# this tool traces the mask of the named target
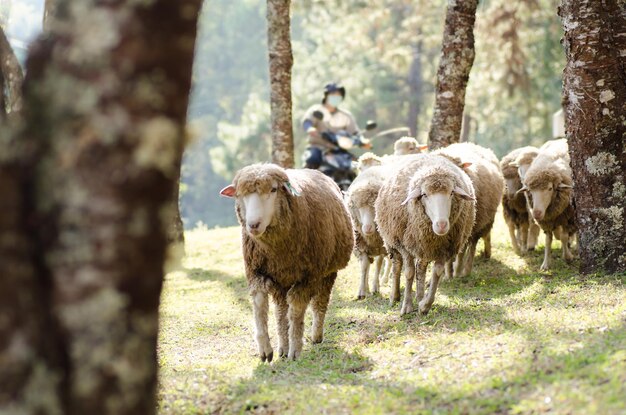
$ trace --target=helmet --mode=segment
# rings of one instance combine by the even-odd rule
[[[341,96],[345,99],[346,94],[346,90],[344,86],[343,85],[339,83],[334,82],[332,83],[328,83],[324,88],[324,97],[322,103],[325,103],[328,94],[334,92],[340,92]]]

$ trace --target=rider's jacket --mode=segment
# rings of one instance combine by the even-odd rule
[[[343,130],[351,135],[359,132],[354,116],[349,111],[339,108],[332,113],[322,104],[315,104],[307,110],[302,119],[303,125],[306,131],[311,125],[317,129],[320,133],[325,132],[331,132],[336,133]],[[333,147],[333,145],[323,138],[314,138],[308,135],[308,145],[325,148]],[[321,112],[323,116],[321,120],[314,116],[315,111]]]

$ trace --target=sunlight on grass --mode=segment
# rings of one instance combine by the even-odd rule
[[[259,362],[253,337],[252,313],[247,293],[240,248],[239,228],[197,229],[187,233],[187,256],[181,270],[167,274],[162,300],[159,352],[160,374],[160,414],[233,413],[485,413],[551,413],[617,414],[626,413],[626,293],[624,276],[582,276],[558,258],[558,244],[554,244],[555,269],[547,273],[539,273],[543,246],[525,257],[517,257],[510,248],[506,228],[499,213],[493,235],[492,259],[477,258],[473,275],[463,280],[443,281],[430,315],[399,317],[399,305],[388,306],[389,287],[383,287],[383,295],[356,302],[359,269],[355,259],[338,277],[326,323],[325,341],[319,345],[306,344],[300,361],[276,361],[269,365]],[[272,316],[269,328],[276,348],[275,324]],[[307,330],[311,323],[307,314]]]

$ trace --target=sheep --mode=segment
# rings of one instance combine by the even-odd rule
[[[453,259],[466,244],[470,235],[476,214],[474,188],[469,177],[462,169],[446,158],[435,154],[422,154],[411,156],[399,164],[382,186],[375,204],[376,216],[379,231],[392,258],[393,266],[392,273],[393,277],[392,302],[399,296],[399,283],[400,271],[404,263],[406,282],[403,304],[401,308],[401,316],[413,311],[412,287],[413,281],[417,277],[416,296],[420,313],[427,314],[433,303],[439,280],[444,271],[444,265]],[[434,265],[428,293],[424,296],[425,276],[428,263],[433,261]]]
[[[502,198],[504,183],[499,161],[492,151],[473,143],[466,142],[453,144],[437,151],[436,153],[449,158],[463,169],[471,179],[476,195],[476,217],[467,248],[459,253],[454,265],[454,276],[465,277],[471,273],[477,243],[479,239],[483,238],[484,244],[484,256],[489,259],[491,255],[491,240],[490,235],[497,210]],[[448,268],[448,276],[451,276]]]
[[[370,264],[375,262],[375,268],[372,286],[372,293],[379,293],[379,279],[384,259],[387,253],[374,221],[375,213],[374,207],[377,196],[386,176],[387,168],[382,166],[370,167],[355,179],[346,194],[347,202],[352,219],[355,236],[354,254],[359,259],[361,267],[361,281],[357,299],[363,299],[369,293],[368,276]]]
[[[544,259],[540,269],[545,271],[551,268],[551,258],[550,251],[553,234],[557,235],[562,243],[562,258],[569,262],[574,259],[569,246],[570,239],[574,237],[577,230],[574,206],[572,196],[573,182],[567,143],[566,139],[547,141],[539,150],[538,154],[526,172],[522,181],[523,185],[519,192],[525,192],[529,197],[532,207],[532,215],[544,232],[546,237],[545,242]]]
[[[360,156],[358,160],[358,164],[360,173],[365,172],[368,168],[376,166],[381,166],[379,165],[383,164],[382,158],[371,152],[367,152]]]
[[[519,172],[521,168],[516,160],[526,161],[531,158],[534,159],[538,151],[537,147],[527,146],[512,151],[502,158],[500,163],[505,182],[506,191],[502,197],[503,215],[508,227],[512,245],[515,252],[518,254],[534,250],[539,232],[539,228],[530,215],[525,195],[516,193],[522,186],[521,180]],[[529,166],[525,166],[523,170],[525,172]]]
[[[415,138],[407,136],[403,136],[394,143],[394,155],[399,156],[399,155],[418,154],[427,150],[429,146],[419,144]]]
[[[295,360],[301,354],[303,342],[304,317],[307,306],[311,303],[313,314],[312,343],[320,343],[323,338],[323,326],[332,288],[338,272],[348,264],[354,243],[354,237],[348,211],[343,202],[339,187],[329,178],[318,171],[309,169],[287,170],[272,164],[257,164],[242,168],[236,175],[232,184],[222,189],[221,195],[235,198],[235,209],[237,218],[242,228],[242,248],[249,291],[252,299],[257,341],[261,360],[271,362],[273,353],[268,332],[268,293],[275,301],[280,356]]]
[[[513,166],[517,167],[518,173],[522,181],[528,169],[537,155],[540,150],[535,147],[531,146],[527,146],[522,148],[520,152],[517,156],[512,163]]]

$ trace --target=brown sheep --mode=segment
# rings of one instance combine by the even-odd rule
[[[374,220],[375,216],[375,202],[379,191],[386,177],[387,168],[382,166],[368,168],[355,179],[348,190],[346,195],[349,209],[352,219],[355,236],[354,254],[359,259],[361,267],[361,281],[357,299],[363,299],[369,293],[368,276],[370,264],[375,261],[375,269],[372,287],[372,293],[379,293],[379,281],[383,260],[387,254],[383,241],[378,231]]]
[[[491,241],[490,234],[498,207],[501,201],[504,185],[504,180],[500,168],[499,160],[491,150],[472,143],[456,143],[435,152],[450,158],[453,162],[457,162],[469,176],[472,182],[476,197],[476,217],[467,248],[460,253],[454,265],[454,275],[464,277],[471,273],[477,243],[482,237],[484,241],[484,256],[489,259],[491,255]]]
[[[323,338],[323,325],[331,292],[338,272],[348,264],[354,243],[354,238],[350,218],[337,185],[328,177],[316,170],[286,170],[274,164],[256,164],[241,169],[234,178],[233,183],[222,190],[221,195],[235,198],[236,215],[242,228],[242,247],[249,290],[252,298],[256,330],[256,337],[262,361],[272,361],[273,353],[268,332],[268,293],[275,301],[279,343],[279,355],[295,359],[300,355],[303,343],[304,315],[310,302],[313,313],[312,343],[320,343]]]
[[[539,150],[535,147],[527,146],[512,151],[502,158],[500,163],[502,172],[505,180],[505,191],[502,197],[503,215],[508,227],[512,245],[515,252],[518,254],[534,250],[539,232],[539,228],[532,218],[529,211],[525,195],[516,192],[523,187],[519,173],[519,165],[515,160],[521,160],[525,162],[531,155],[533,160]]]
[[[540,149],[538,154],[527,171],[522,181],[523,185],[519,192],[526,192],[532,204],[532,215],[546,235],[544,255],[544,260],[541,266],[541,270],[548,270],[551,265],[551,258],[550,251],[553,234],[558,234],[562,244],[562,257],[567,261],[571,261],[573,257],[569,247],[570,239],[574,239],[577,228],[572,193],[573,182],[569,159],[567,139],[547,141]]]
[[[393,271],[392,303],[399,290],[400,271],[404,263],[406,280],[404,301],[401,310],[402,315],[411,312],[413,308],[412,281],[417,277],[416,298],[419,304],[419,311],[423,314],[427,314],[433,303],[439,280],[443,273],[445,264],[453,259],[466,244],[471,232],[475,217],[475,201],[473,185],[465,172],[445,157],[432,154],[422,154],[407,157],[406,161],[400,163],[382,186],[375,205],[378,228],[388,250],[392,256]],[[431,260],[435,262],[428,292],[424,296],[426,267]]]

